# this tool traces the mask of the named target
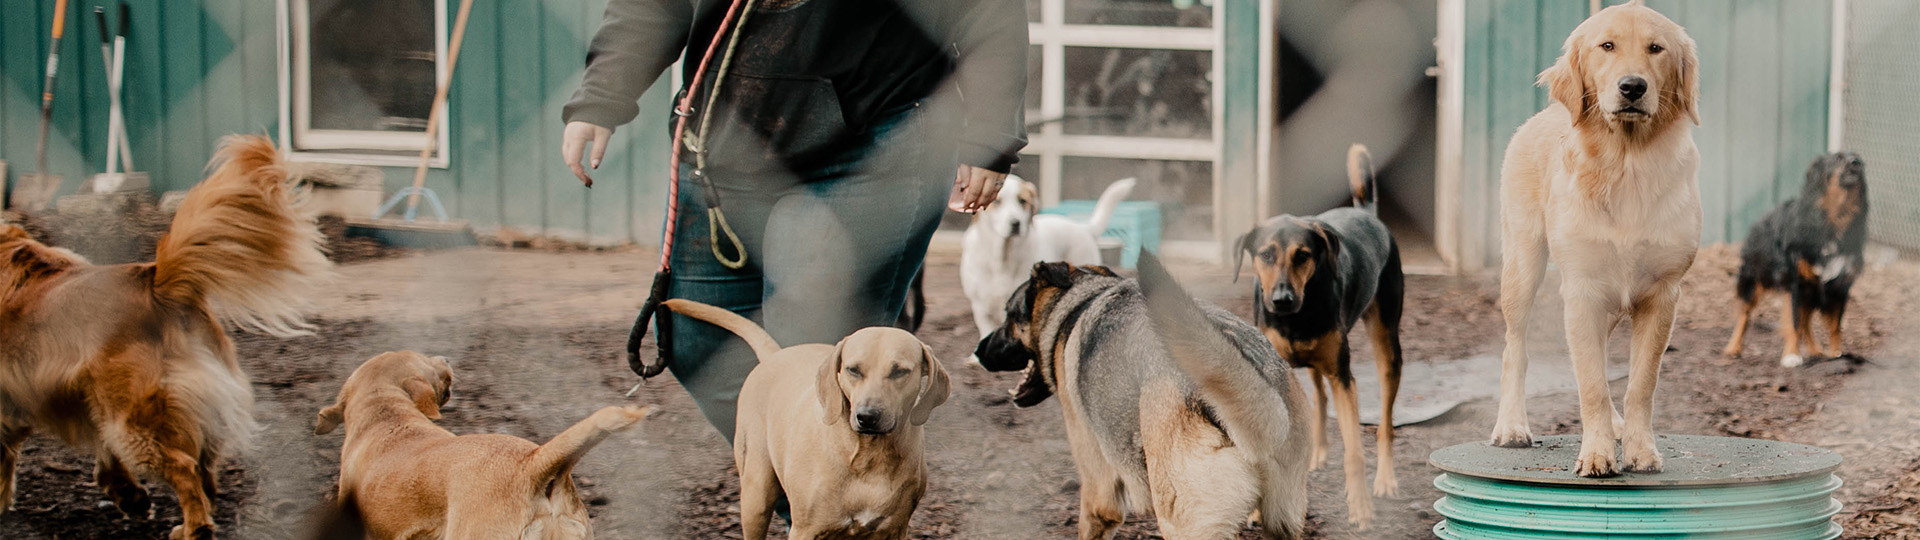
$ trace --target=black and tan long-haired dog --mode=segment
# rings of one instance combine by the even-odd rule
[[[171,539],[213,538],[212,500],[220,458],[245,447],[255,430],[252,392],[221,321],[237,322],[278,336],[305,333],[302,315],[308,295],[330,269],[313,216],[300,209],[273,142],[263,137],[233,137],[223,143],[212,174],[189,192],[151,263],[94,266],[74,254],[33,241],[18,227],[0,224],[0,508],[12,500],[14,466],[22,443],[31,430],[43,430],[96,457],[96,483],[124,514],[150,516],[151,503],[138,478],[153,478],[168,483],[179,497],[184,523],[171,531]]]
[[[1864,267],[1863,250],[1866,238],[1868,203],[1863,161],[1853,152],[1841,152],[1820,157],[1809,168],[1800,195],[1781,204],[1752,226],[1741,253],[1742,261],[1736,286],[1740,314],[1725,355],[1740,356],[1752,311],[1771,292],[1785,292],[1789,298],[1782,320],[1785,344],[1780,363],[1787,367],[1799,366],[1817,349],[1812,330],[1815,311],[1826,319],[1829,331],[1825,355],[1835,357],[1842,355],[1841,322],[1847,306],[1850,289]]]
[[[1034,265],[1030,277],[1008,300],[1004,325],[982,339],[976,353],[983,367],[992,371],[1027,370],[1013,402],[1028,407],[1058,395],[1068,442],[1080,477],[1080,539],[1097,540],[1110,537],[1131,510],[1150,508],[1169,540],[1236,538],[1252,510],[1258,510],[1265,539],[1300,539],[1307,504],[1308,442],[1299,432],[1307,419],[1304,397],[1286,364],[1254,327],[1220,308],[1195,302],[1148,252],[1140,254],[1140,280],[1122,279],[1104,267],[1045,262]]]
[[[1364,146],[1356,144],[1349,149],[1347,168],[1354,204],[1309,217],[1284,215],[1271,218],[1238,239],[1240,250],[1253,259],[1257,282],[1254,288],[1254,321],[1281,355],[1294,366],[1309,368],[1315,392],[1316,414],[1311,430],[1313,442],[1312,464],[1317,468],[1328,454],[1325,421],[1329,386],[1343,436],[1349,520],[1365,528],[1372,518],[1372,500],[1366,490],[1358,405],[1350,363],[1349,331],[1364,318],[1370,329],[1382,385],[1382,417],[1377,433],[1377,470],[1372,495],[1391,497],[1398,491],[1393,464],[1393,408],[1399,386],[1402,360],[1398,329],[1403,307],[1404,280],[1397,245],[1385,225],[1376,216],[1377,195],[1371,159]],[[1236,256],[1235,275],[1239,274],[1241,256]]]

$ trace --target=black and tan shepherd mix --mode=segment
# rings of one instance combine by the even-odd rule
[[[312,216],[295,206],[296,196],[272,142],[264,137],[235,137],[224,141],[211,176],[189,191],[151,263],[95,266],[68,251],[44,246],[15,226],[0,225],[0,363],[0,508],[12,500],[14,466],[23,441],[33,429],[49,433],[96,457],[96,483],[125,515],[148,518],[152,505],[138,478],[153,478],[168,483],[179,497],[184,523],[171,531],[173,540],[213,538],[212,501],[219,461],[245,447],[257,427],[252,417],[253,395],[221,321],[231,321],[283,336],[303,333],[305,300],[330,269]]]
[[[1789,298],[1781,319],[1786,342],[1781,358],[1782,366],[1797,367],[1818,350],[1813,337],[1813,315],[1817,312],[1827,321],[1828,339],[1825,356],[1842,356],[1841,322],[1847,306],[1850,289],[1864,267],[1863,250],[1866,238],[1868,203],[1863,161],[1850,151],[1821,156],[1809,168],[1800,195],[1781,204],[1752,226],[1742,251],[1742,264],[1736,284],[1739,317],[1725,355],[1740,356],[1752,311],[1769,293],[1782,292]]]
[[[1347,168],[1354,204],[1308,217],[1284,215],[1271,218],[1239,238],[1239,249],[1252,258],[1258,279],[1254,289],[1254,322],[1283,357],[1295,366],[1309,368],[1315,392],[1316,414],[1311,428],[1313,447],[1311,462],[1317,469],[1327,454],[1326,418],[1327,392],[1330,387],[1342,433],[1349,520],[1364,529],[1372,518],[1372,500],[1366,489],[1358,404],[1350,362],[1349,331],[1364,318],[1371,330],[1382,387],[1382,416],[1377,435],[1378,469],[1372,491],[1374,496],[1392,497],[1398,490],[1393,464],[1393,408],[1399,385],[1402,364],[1399,327],[1403,304],[1404,281],[1398,247],[1385,225],[1376,217],[1377,195],[1371,158],[1364,146],[1356,144],[1349,149]],[[1236,277],[1242,257],[1236,256]]]

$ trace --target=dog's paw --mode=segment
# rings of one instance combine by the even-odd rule
[[[215,536],[213,526],[209,525],[201,525],[190,529],[184,524],[173,527],[169,535],[169,540],[214,540]]]
[[[965,363],[968,365],[976,368],[985,369],[983,365],[977,356],[977,354],[971,354],[966,358]]]
[[[130,519],[152,519],[154,514],[150,497],[145,489],[131,485],[122,485],[108,490],[107,494],[118,510],[126,517]]]
[[[1786,354],[1781,357],[1780,363],[1781,367],[1792,368],[1798,367],[1805,364],[1805,358],[1798,354]]]
[[[1575,465],[1575,474],[1581,477],[1594,478],[1601,478],[1617,476],[1619,471],[1611,440],[1607,440],[1603,444],[1597,445],[1605,449],[1590,448],[1584,444]]]
[[[1530,431],[1524,423],[1510,424],[1504,422],[1497,425],[1490,439],[1491,446],[1510,448],[1530,448],[1533,444]]]
[[[1397,498],[1399,494],[1399,488],[1396,475],[1387,473],[1376,472],[1376,475],[1373,488],[1373,494],[1376,497],[1387,498]]]
[[[1355,530],[1364,531],[1369,529],[1374,516],[1373,502],[1370,496],[1364,492],[1356,490],[1350,490],[1348,494],[1348,521]]]
[[[1656,473],[1661,471],[1663,467],[1663,459],[1651,441],[1640,443],[1630,443],[1625,445],[1622,452],[1622,468],[1625,472],[1640,473]]]

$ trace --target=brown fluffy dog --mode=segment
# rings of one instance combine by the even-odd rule
[[[330,269],[312,216],[300,210],[272,141],[258,136],[229,138],[214,159],[215,172],[188,193],[152,263],[94,266],[70,252],[37,243],[18,227],[0,224],[0,360],[0,498],[0,509],[12,502],[14,467],[22,441],[35,429],[54,434],[72,446],[96,454],[96,481],[122,512],[132,516],[150,516],[150,501],[138,478],[156,478],[169,484],[179,496],[184,523],[171,531],[172,539],[213,538],[212,501],[220,459],[244,447],[257,428],[252,417],[252,393],[221,321],[233,321],[277,335],[301,334],[305,297]]]
[[[341,388],[337,402],[319,412],[315,434],[326,434],[346,424],[337,500],[354,506],[347,513],[357,515],[368,537],[373,539],[550,540],[593,538],[589,517],[569,473],[583,455],[608,436],[643,419],[651,408],[607,406],[541,445],[508,435],[488,434],[457,436],[433,423],[451,393],[452,372],[444,359],[404,351],[381,354],[360,365]]]

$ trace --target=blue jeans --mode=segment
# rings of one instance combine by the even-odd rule
[[[825,165],[794,171],[731,173],[724,169],[726,156],[710,156],[708,175],[716,188],[725,217],[749,255],[744,268],[728,269],[715,258],[710,239],[706,196],[689,163],[682,166],[670,296],[703,302],[736,312],[761,324],[782,347],[808,343],[834,343],[862,327],[891,325],[901,312],[910,283],[922,264],[927,246],[945,208],[957,165],[954,149],[939,132],[940,116],[917,107],[885,116],[866,130],[872,138],[824,161]],[[724,329],[674,314],[673,345],[668,367],[713,426],[732,442],[739,389],[759,360],[745,342]]]

